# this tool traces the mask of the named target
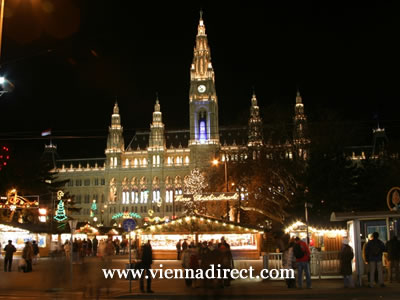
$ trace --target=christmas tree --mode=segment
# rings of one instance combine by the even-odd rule
[[[66,220],[67,218],[65,211],[64,204],[65,203],[61,200],[60,200],[57,206],[57,210],[55,215],[54,218],[56,221],[61,222]]]
[[[207,186],[206,179],[199,169],[195,168],[191,172],[189,176],[185,177],[184,182],[184,193],[186,194],[197,195],[202,193]],[[201,201],[196,201],[192,200],[190,201],[185,201],[184,206],[185,214],[198,213],[202,214],[206,213],[206,209],[205,204]]]

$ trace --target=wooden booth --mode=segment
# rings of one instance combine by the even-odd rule
[[[347,230],[344,228],[336,228],[318,227],[310,226],[309,224],[308,228],[310,240],[310,246],[316,248],[321,251],[340,251],[342,246],[342,239],[348,236]],[[291,236],[289,237],[297,237],[297,236],[301,239],[306,239],[307,233],[307,228],[306,224],[300,221],[297,221],[285,228],[285,232]]]
[[[208,216],[198,215],[192,215],[190,216],[183,216],[173,220],[136,228],[134,232],[135,238],[139,239],[139,244],[145,243],[147,240],[151,240],[154,259],[177,259],[176,244],[181,240],[186,239],[188,243],[194,241],[196,244],[205,241],[213,241],[217,244],[223,236],[231,248],[234,259],[259,259],[260,255],[261,235],[264,232],[255,227],[241,224]]]

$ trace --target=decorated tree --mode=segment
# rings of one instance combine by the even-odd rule
[[[62,222],[66,220],[67,218],[64,206],[64,204],[63,200],[60,199],[60,200],[57,206],[57,210],[55,214],[54,219],[59,222]]]
[[[206,178],[198,168],[194,168],[189,175],[185,177],[184,182],[184,193],[191,195],[197,195],[202,193],[207,186]],[[190,201],[186,201],[184,204],[184,208],[186,213],[194,213],[192,212],[203,214],[206,212],[206,208],[204,204],[200,201],[194,201],[193,199]]]

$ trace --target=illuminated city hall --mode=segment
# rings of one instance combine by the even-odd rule
[[[219,128],[218,117],[218,100],[215,84],[215,74],[212,66],[210,49],[207,38],[205,25],[200,15],[194,51],[193,61],[190,67],[189,109],[190,119],[189,129],[166,131],[162,118],[162,99],[155,99],[154,110],[149,132],[138,131],[126,147],[123,137],[123,129],[120,110],[116,102],[112,110],[111,121],[104,158],[61,160],[57,161],[58,180],[69,180],[64,189],[74,196],[77,207],[83,208],[72,217],[88,222],[95,217],[100,222],[107,226],[115,224],[113,216],[126,212],[138,214],[142,217],[172,217],[173,211],[179,216],[183,213],[182,205],[174,205],[174,196],[184,194],[184,178],[195,168],[204,169],[210,167],[212,160],[217,156],[222,161],[238,161],[246,159],[256,159],[260,148],[266,144],[263,138],[263,126],[255,93],[251,96],[248,126],[240,128]],[[304,146],[309,142],[305,137],[306,118],[300,93],[295,98],[295,106],[293,140],[277,146],[283,148],[286,157],[291,158],[294,153],[304,158],[307,154]],[[93,203],[96,203],[95,216],[92,210]]]

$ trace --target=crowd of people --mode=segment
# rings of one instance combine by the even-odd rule
[[[232,269],[234,266],[232,254],[230,247],[223,236],[220,241],[213,240],[200,242],[196,244],[193,240],[189,244],[187,240],[179,240],[176,246],[177,250],[177,259],[182,261],[182,265],[184,269],[191,269],[195,270],[200,268],[205,271],[213,265],[215,268],[228,269]],[[212,280],[203,280],[204,287],[220,287],[229,286],[231,279],[227,278],[228,279]],[[184,280],[188,287],[199,287],[201,283],[197,280],[187,279]]]
[[[377,283],[380,287],[385,287],[384,280],[384,272],[383,261],[386,257],[386,262],[389,282],[392,283],[394,279],[400,282],[400,274],[399,270],[400,256],[400,242],[395,235],[385,244],[379,238],[379,232],[374,232],[368,236],[368,241],[363,245],[362,255],[368,271],[368,286],[372,288]],[[288,269],[297,270],[297,284],[295,279],[286,279],[287,288],[302,288],[303,284],[303,272],[305,275],[307,288],[311,288],[310,259],[310,249],[306,242],[297,237],[290,239],[287,246],[283,252],[283,268]],[[349,244],[349,240],[343,237],[341,249],[339,253],[340,273],[343,277],[344,285],[345,289],[354,287],[353,274],[353,266],[354,250]]]
[[[84,258],[88,256],[97,256],[102,257],[116,255],[126,254],[128,245],[128,240],[124,238],[121,242],[118,238],[112,240],[112,238],[98,240],[96,236],[92,239],[80,239],[75,238],[72,244],[72,250],[71,252],[71,244],[69,240],[66,240],[62,248],[68,261],[70,258],[71,253],[73,262],[83,262]]]
[[[34,241],[26,241],[24,247],[22,251],[22,259],[19,260],[18,270],[25,272],[32,272],[32,264],[36,264],[39,256],[39,249],[38,244]],[[4,264],[4,272],[11,272],[14,254],[17,251],[11,240],[9,240],[7,245],[3,249],[5,253]]]

